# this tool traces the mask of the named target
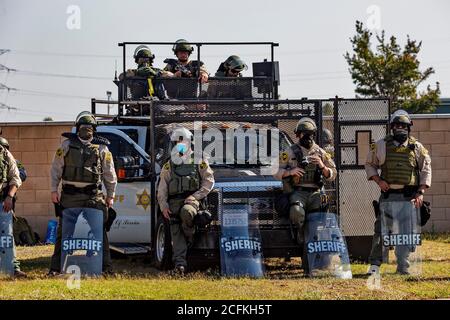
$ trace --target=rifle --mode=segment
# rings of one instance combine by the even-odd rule
[[[185,66],[180,63],[179,62],[179,61],[175,59],[170,59],[168,58],[164,60],[164,63],[170,64],[170,65],[174,66],[174,70],[176,71],[180,71],[182,75],[182,77],[192,77],[192,72]]]

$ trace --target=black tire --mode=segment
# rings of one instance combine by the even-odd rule
[[[156,231],[154,249],[154,261],[155,267],[161,270],[167,270],[173,268],[172,257],[172,245],[170,227],[169,222],[160,215],[159,215],[156,226]]]

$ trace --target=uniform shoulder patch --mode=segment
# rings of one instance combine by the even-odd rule
[[[428,151],[425,147],[421,147],[423,148],[420,148],[420,153],[422,156],[426,156],[430,154],[429,153]]]
[[[165,170],[170,170],[170,165],[169,161],[165,163],[163,167]]]
[[[208,165],[205,161],[203,161],[201,162],[199,168],[200,166],[200,169],[204,170],[205,169],[209,166]]]
[[[108,150],[105,154],[105,158],[106,162],[111,162],[112,160],[112,153],[109,151]]]
[[[61,147],[57,149],[56,154],[57,157],[62,157],[62,156],[64,152],[62,148]]]
[[[280,155],[280,160],[283,162],[287,162],[288,160],[288,153],[286,152],[282,152]]]

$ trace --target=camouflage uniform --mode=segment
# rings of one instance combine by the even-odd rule
[[[199,164],[194,164],[193,159],[188,163],[184,163],[177,165],[170,161],[165,164],[160,174],[160,181],[158,187],[158,193],[157,197],[161,211],[169,207],[174,219],[171,219],[171,233],[173,245],[173,261],[176,266],[187,266],[187,262],[186,257],[188,246],[193,243],[194,227],[193,220],[199,209],[201,200],[205,198],[212,189],[214,184],[214,179],[213,172],[206,159]],[[189,203],[185,201],[188,196],[192,196],[196,199]],[[181,226],[178,220],[178,216],[181,221]]]
[[[107,197],[114,198],[117,181],[112,155],[107,146],[102,144],[95,144],[83,141],[74,135],[71,139],[65,140],[57,150],[52,163],[51,172],[51,191],[56,192],[60,183],[62,184],[62,189],[60,201],[63,208],[89,207],[98,209],[103,211],[104,219],[104,224],[107,219],[107,210],[105,205],[104,196],[101,190],[101,182],[105,187]],[[62,217],[60,217],[57,232],[55,247],[51,262],[51,270],[60,272],[62,229]],[[108,239],[104,228],[103,237],[103,271],[111,271],[111,262]],[[99,181],[92,180],[91,182],[80,182],[78,177],[72,180],[66,178],[72,176],[77,176],[78,169],[82,169],[84,175],[87,170],[91,172],[94,165],[97,172],[93,173],[98,176]],[[91,156],[81,164],[77,161],[78,156],[78,152],[91,154]],[[80,188],[84,188],[94,186],[90,192],[84,191],[75,191]],[[69,187],[72,189],[68,192]]]
[[[9,186],[15,186],[18,188],[21,186],[22,182],[20,178],[20,174],[17,166],[16,161],[12,155],[7,149],[0,145],[0,195],[2,204],[8,194]],[[20,264],[16,257],[16,249],[13,243],[14,249],[14,267],[15,271],[20,271]]]
[[[368,153],[365,168],[368,180],[372,180],[376,176],[378,176],[378,172],[381,168],[381,178],[389,184],[391,189],[403,189],[407,186],[417,186],[422,185],[431,186],[431,159],[427,150],[423,145],[414,138],[410,137],[402,144],[394,140],[392,136],[388,135],[387,137],[372,144]],[[377,215],[374,227],[374,233],[369,261],[371,265],[380,266],[383,259],[382,255],[381,232],[381,216]],[[407,271],[408,261],[408,253],[404,252],[400,252],[400,247],[396,247],[396,253],[398,265],[398,272]],[[411,196],[406,196],[402,194],[388,194],[381,195],[379,199],[380,203],[388,199],[392,200],[405,201],[411,200]],[[415,144],[415,150],[411,150],[408,146],[410,144]]]

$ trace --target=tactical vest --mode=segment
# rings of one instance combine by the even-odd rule
[[[68,151],[64,158],[64,168],[62,178],[67,181],[90,183],[91,184],[101,184],[102,169],[99,149],[99,145],[90,143],[84,144],[77,139],[71,139],[70,142]]]
[[[390,184],[409,185],[418,185],[418,171],[415,150],[416,145],[415,144],[416,140],[410,136],[407,146],[395,146],[393,137],[389,135],[385,138],[386,144],[386,158],[384,163],[381,167],[381,178]]]
[[[197,191],[200,187],[200,175],[196,164],[193,163],[176,165],[172,162],[170,162],[171,177],[169,183],[169,196],[181,195],[185,193]]]
[[[320,173],[318,177],[318,169],[316,165],[311,163],[310,163],[304,168],[305,172],[301,179],[299,179],[295,177],[291,177],[293,178],[293,184],[296,186],[306,184],[319,184],[320,182]],[[301,167],[301,161],[303,157],[300,146],[293,145],[291,148],[296,158],[298,167]]]
[[[0,189],[2,184],[6,182],[7,182],[8,171],[8,167],[6,149],[2,146],[0,146]]]

